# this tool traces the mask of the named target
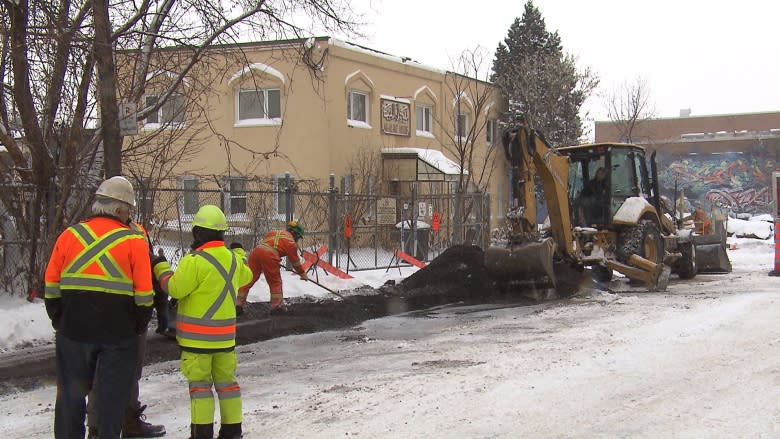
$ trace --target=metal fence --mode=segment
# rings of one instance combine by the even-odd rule
[[[305,191],[296,189],[294,184],[285,185],[282,190],[244,188],[238,195],[219,189],[151,189],[145,203],[140,203],[139,216],[148,228],[153,247],[161,249],[168,259],[174,262],[189,251],[193,215],[199,206],[210,204],[220,206],[227,215],[229,226],[225,239],[227,243],[239,242],[248,250],[257,245],[267,231],[284,228],[287,221],[295,218],[306,228],[302,248],[312,254],[321,254],[320,258],[345,272],[407,265],[405,261],[398,257],[397,249],[422,261],[429,261],[451,245],[466,242],[485,247],[490,241],[490,202],[488,193],[473,193],[421,194],[414,183],[401,195],[339,193],[332,178],[326,191]]]

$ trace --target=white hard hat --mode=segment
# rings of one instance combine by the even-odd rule
[[[134,207],[136,206],[135,196],[133,186],[125,177],[119,176],[114,176],[102,182],[96,191],[96,195],[105,197],[124,202]]]

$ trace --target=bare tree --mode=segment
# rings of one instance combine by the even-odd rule
[[[496,129],[490,117],[491,111],[498,109],[500,96],[486,78],[482,80],[476,78],[482,72],[486,53],[483,49],[465,50],[455,62],[453,72],[447,72],[444,83],[449,100],[443,103],[452,107],[444,109],[444,120],[434,121],[443,127],[444,136],[443,148],[454,156],[461,169],[459,176],[459,187],[466,191],[472,185],[482,192],[487,189],[492,173],[492,159],[495,155],[495,148],[480,148],[487,136],[488,129]]]
[[[480,148],[486,139],[492,139],[493,145],[497,145],[497,119],[491,119],[491,114],[497,110],[501,104],[499,95],[495,87],[485,79],[481,80],[477,78],[484,69],[484,62],[487,52],[479,47],[473,50],[464,50],[454,64],[454,72],[447,72],[444,83],[447,93],[444,105],[451,105],[451,108],[444,108],[445,120],[438,121],[446,138],[443,144],[443,149],[449,152],[455,157],[460,168],[455,210],[456,214],[455,229],[456,238],[462,236],[458,226],[470,215],[470,209],[463,205],[463,194],[473,189],[482,192],[487,191],[492,174],[497,147]]]
[[[141,121],[163,108],[181,89],[195,68],[203,64],[217,47],[234,44],[245,38],[266,40],[308,37],[310,29],[354,35],[357,23],[348,0],[267,0],[231,2],[218,1],[143,0],[108,4],[97,0],[47,2],[36,0],[0,0],[0,142],[8,151],[9,161],[0,161],[0,183],[24,184],[32,188],[24,203],[7,191],[0,191],[0,200],[14,218],[2,226],[19,228],[19,238],[29,240],[31,244],[25,262],[27,274],[23,283],[8,289],[33,288],[41,290],[42,271],[55,238],[66,222],[78,218],[89,203],[92,190],[103,176],[122,173],[121,151],[126,159],[146,153],[134,143],[127,150],[120,135],[118,117],[115,110],[122,101],[139,104],[136,120]],[[154,103],[140,102],[146,91],[149,77],[167,65],[170,79],[165,87],[154,90],[158,98]],[[131,168],[133,173],[142,173],[139,169]]]
[[[645,79],[638,77],[631,81],[623,82],[616,86],[606,97],[607,114],[609,118],[619,131],[619,137],[623,142],[634,143],[637,129],[643,122],[653,118],[656,113],[654,107],[649,98],[650,90]]]

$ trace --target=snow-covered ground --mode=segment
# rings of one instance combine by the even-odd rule
[[[353,329],[279,338],[239,347],[239,377],[244,403],[245,438],[329,438],[340,437],[389,438],[517,437],[780,438],[780,313],[779,278],[766,276],[774,268],[774,241],[730,237],[733,272],[727,275],[700,275],[690,281],[673,280],[665,293],[648,293],[618,280],[619,293],[596,293],[562,302],[548,302],[532,307],[502,307],[495,305],[444,307],[423,314],[413,313],[369,321]],[[189,404],[186,385],[175,360],[146,367],[140,393],[150,421],[167,425],[169,438],[188,438]],[[55,386],[50,386],[0,397],[0,431],[13,438],[51,438]],[[51,339],[51,331],[42,304],[6,299],[0,303],[0,346]],[[394,269],[351,273],[359,279],[338,284],[332,276],[319,280],[334,289],[349,289],[362,282],[374,286],[411,274]],[[325,295],[329,294],[291,276],[284,278],[287,295]],[[250,300],[269,300],[262,279],[251,293]]]

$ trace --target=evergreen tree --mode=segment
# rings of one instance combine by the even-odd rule
[[[564,53],[558,32],[548,32],[541,11],[529,0],[525,5],[523,16],[513,22],[503,43],[499,43],[494,59],[492,80],[508,98],[510,115],[523,114],[532,127],[543,133],[550,144],[556,146],[577,144],[583,133],[582,121],[579,112],[581,107],[599,82],[589,69],[577,70],[575,57]]]

